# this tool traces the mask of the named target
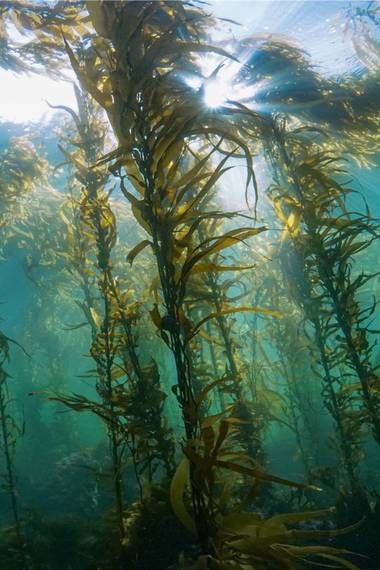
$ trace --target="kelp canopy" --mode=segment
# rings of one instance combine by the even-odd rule
[[[27,72],[72,81],[76,104],[49,105],[54,111],[49,124],[22,129],[3,125],[11,134],[1,148],[0,185],[3,321],[0,336],[0,396],[1,494],[0,560],[6,569],[136,569],[295,570],[312,566],[357,569],[378,568],[380,519],[378,446],[380,442],[380,381],[378,345],[379,206],[363,183],[363,171],[375,177],[380,144],[380,7],[374,2],[356,9],[340,10],[339,18],[360,64],[360,71],[332,77],[320,72],[300,45],[284,35],[231,33],[229,21],[216,18],[204,2],[131,1],[43,2],[4,1],[0,6],[0,66],[19,74]]]

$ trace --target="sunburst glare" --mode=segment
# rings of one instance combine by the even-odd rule
[[[187,85],[193,89],[200,91],[203,95],[203,101],[207,107],[216,109],[230,102],[236,101],[241,102],[252,100],[254,96],[262,86],[262,84],[252,85],[248,85],[237,80],[240,71],[244,64],[231,60],[208,56],[199,58],[198,65],[200,70],[201,76],[193,76],[186,78]]]

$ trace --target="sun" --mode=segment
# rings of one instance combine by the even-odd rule
[[[187,85],[193,89],[200,91],[203,95],[203,102],[205,106],[211,109],[217,109],[231,102],[235,101],[239,102],[252,101],[258,90],[263,85],[250,85],[243,83],[238,80],[239,74],[243,64],[233,60],[223,59],[213,55],[200,57],[197,63],[202,77],[196,76],[186,77],[185,81]]]

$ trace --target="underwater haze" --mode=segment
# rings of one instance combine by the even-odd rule
[[[0,568],[6,570],[298,570],[316,567],[367,570],[380,569],[380,306],[380,3],[376,1],[132,1],[49,1],[9,0],[0,3]]]

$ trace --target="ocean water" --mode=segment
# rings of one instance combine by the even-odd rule
[[[377,2],[240,0],[203,3],[170,2],[0,3],[0,271],[0,568],[53,570],[298,569],[317,565],[338,568],[379,569],[380,491],[379,465],[380,421],[379,289],[380,9]]]

